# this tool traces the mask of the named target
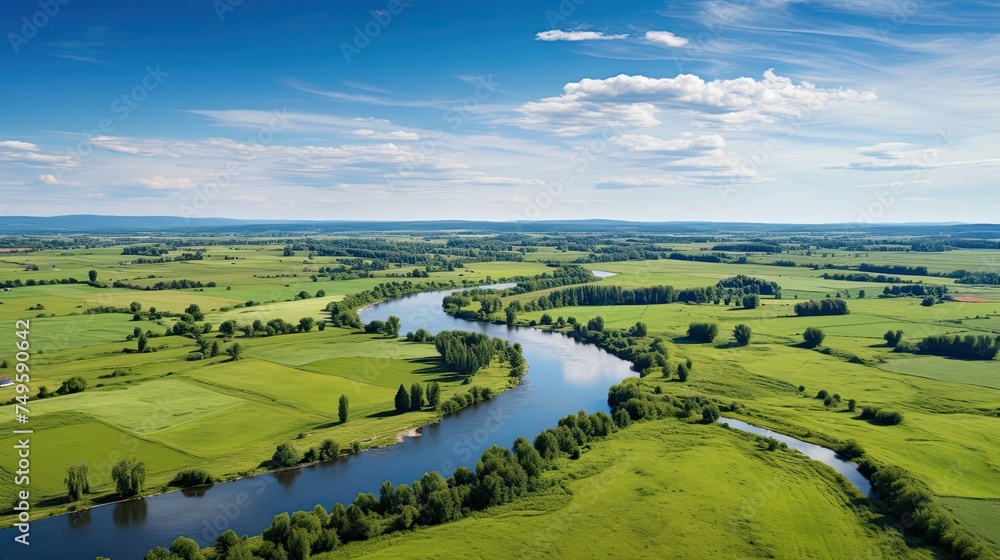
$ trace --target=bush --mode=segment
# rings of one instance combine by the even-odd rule
[[[698,342],[707,343],[711,343],[716,337],[718,333],[718,325],[714,323],[690,323],[687,333],[689,338]]]
[[[817,327],[808,327],[802,334],[805,347],[810,348],[814,348],[820,345],[825,338],[825,333]]]
[[[858,442],[852,439],[842,443],[834,447],[834,451],[843,458],[849,460],[853,460],[865,455],[865,451]]]
[[[897,425],[903,421],[903,414],[893,411],[883,411],[876,407],[870,406],[868,407],[862,407],[862,411],[860,417],[874,424],[883,425]]]
[[[702,421],[707,424],[715,422],[719,419],[721,415],[719,410],[717,406],[713,404],[707,405],[702,408]]]
[[[201,469],[187,469],[178,472],[169,484],[171,486],[176,486],[184,488],[189,487],[202,485],[211,483],[212,479],[208,473]]]
[[[812,300],[795,304],[794,311],[797,316],[812,316],[849,314],[847,304],[844,300],[837,298],[828,298],[817,300]]]
[[[272,457],[272,463],[278,467],[289,467],[298,464],[302,458],[298,451],[290,443],[286,442],[277,446],[276,450]]]
[[[734,327],[734,337],[738,346],[745,346],[749,344],[751,339],[752,331],[748,325],[741,324]]]

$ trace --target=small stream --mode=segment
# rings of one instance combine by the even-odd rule
[[[732,428],[766,437],[771,437],[786,444],[791,448],[801,452],[810,458],[825,463],[842,475],[867,497],[873,496],[873,489],[871,484],[868,480],[858,469],[857,464],[846,460],[837,455],[833,450],[810,443],[738,420],[721,416],[717,422],[728,425]]]

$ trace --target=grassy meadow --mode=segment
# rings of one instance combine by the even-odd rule
[[[234,337],[245,349],[243,358],[187,359],[198,347],[192,338],[163,335],[178,319],[149,317],[149,309],[178,314],[197,303],[214,329],[207,337],[229,346],[216,330],[225,321],[324,319],[326,305],[388,281],[402,281],[416,266],[399,263],[349,279],[311,278],[322,267],[338,267],[347,258],[284,254],[285,243],[269,239],[205,238],[204,260],[135,265],[119,246],[0,254],[0,279],[45,280],[76,278],[78,284],[24,285],[0,293],[0,326],[12,337],[16,320],[31,319],[31,388],[54,390],[73,376],[86,380],[86,392],[30,401],[33,436],[32,488],[44,515],[113,499],[112,464],[134,455],[148,466],[147,493],[163,491],[179,469],[200,468],[221,480],[263,471],[277,444],[288,441],[301,452],[327,439],[369,447],[391,444],[401,432],[440,418],[436,410],[394,414],[393,397],[399,384],[440,382],[444,399],[468,389],[460,376],[443,368],[435,347],[337,328],[269,337]],[[608,328],[627,328],[641,321],[668,345],[670,370],[689,358],[694,365],[686,384],[654,372],[645,380],[667,395],[706,397],[720,403],[739,402],[741,419],[824,446],[854,438],[874,459],[905,468],[932,490],[963,525],[1000,550],[996,537],[1000,515],[1000,362],[960,360],[893,352],[881,337],[888,330],[903,330],[906,343],[932,335],[1000,335],[1000,287],[956,284],[948,277],[903,276],[904,280],[947,285],[951,293],[986,300],[978,303],[949,301],[925,308],[919,298],[880,298],[884,283],[827,280],[818,269],[770,265],[775,260],[854,266],[863,262],[927,267],[933,272],[988,270],[1000,261],[1000,250],[962,250],[928,253],[817,250],[748,255],[746,264],[661,260],[590,263],[587,268],[617,273],[600,283],[629,287],[671,285],[677,288],[705,287],[738,273],[780,283],[783,299],[763,298],[761,307],[750,310],[722,304],[570,307],[518,314],[518,323],[540,322],[543,313],[584,322],[600,315]],[[548,473],[552,488],[452,524],[351,544],[325,557],[424,558],[478,557],[683,558],[935,558],[934,551],[908,547],[874,515],[852,486],[826,467],[794,453],[763,451],[754,438],[723,428],[666,420],[635,425]],[[523,261],[472,262],[431,272],[426,280],[472,284],[552,271],[550,265],[588,257],[589,252],[544,246],[523,253]],[[92,494],[80,503],[64,502],[66,469],[84,460],[90,465]],[[794,303],[829,296],[845,297],[850,315],[794,317]],[[215,283],[213,287],[161,290],[92,287],[86,283],[90,269],[107,285],[119,280],[141,287],[172,279]],[[875,426],[847,410],[847,400],[902,413],[905,421],[896,426]],[[510,386],[506,368],[496,363],[476,374],[473,383],[500,391]],[[716,322],[720,334],[712,344],[694,344],[685,337],[689,323]],[[142,304],[141,321],[126,313],[86,314],[98,306],[127,308],[133,301]],[[138,343],[128,339],[136,327],[155,334],[147,341],[153,352],[125,353]],[[802,332],[811,326],[827,335],[819,349],[802,348]],[[741,323],[753,329],[750,346],[736,347],[731,333]],[[13,413],[0,422],[0,447],[12,446]],[[674,251],[703,255],[711,243],[677,243]],[[350,421],[340,424],[336,404],[341,394],[350,398]],[[839,405],[827,406],[815,396],[821,389],[842,397]],[[0,455],[1,476],[13,476],[13,454]],[[506,298],[526,302],[548,293],[544,290]],[[11,502],[13,485],[2,485],[0,502]],[[451,236],[419,239],[444,248]],[[0,357],[14,364],[13,344]],[[12,399],[14,388],[3,388],[0,400]]]
[[[931,551],[910,548],[880,526],[880,521],[859,504],[860,494],[829,468],[794,452],[766,452],[751,436],[719,426],[701,426],[669,419],[636,424],[601,441],[577,460],[561,459],[557,469],[548,473],[552,486],[529,497],[453,523],[349,545],[316,558],[416,559],[455,558],[781,558],[934,559]]]

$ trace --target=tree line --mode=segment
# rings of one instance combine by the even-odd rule
[[[794,311],[797,316],[843,315],[849,313],[847,302],[838,298],[825,298],[820,300],[811,300],[795,304]]]
[[[1000,336],[992,337],[988,335],[969,335],[935,335],[929,336],[917,343],[916,348],[918,353],[973,360],[993,360],[1000,351]]]
[[[378,494],[360,493],[348,506],[337,502],[329,512],[319,504],[313,510],[276,514],[270,526],[263,530],[259,544],[228,529],[219,536],[213,546],[216,560],[242,560],[309,559],[312,555],[331,551],[348,542],[368,540],[383,535],[456,521],[491,507],[511,502],[528,493],[549,487],[541,475],[563,456],[578,457],[583,447],[617,430],[617,426],[608,414],[601,412],[589,415],[582,411],[559,420],[557,427],[540,433],[533,443],[522,437],[517,438],[510,449],[494,445],[484,451],[474,468],[458,467],[447,479],[432,470],[411,484],[394,485],[388,480],[379,487]],[[197,542],[185,537],[178,537],[169,548],[155,547],[144,556],[145,560],[161,560],[202,558]]]

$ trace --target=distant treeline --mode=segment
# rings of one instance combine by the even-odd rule
[[[840,315],[849,313],[847,302],[838,298],[826,298],[819,300],[812,300],[795,304],[794,309],[795,314],[799,316]]]
[[[882,274],[874,275],[866,273],[850,273],[846,274],[836,273],[832,274],[828,273],[824,273],[821,277],[824,279],[844,281],[884,283],[911,283],[914,281],[908,280],[904,280],[897,276],[887,276]]]
[[[925,266],[914,266],[914,267],[902,265],[879,265],[867,263],[862,263],[858,265],[858,270],[864,272],[868,272],[890,274],[909,275],[924,276],[928,275],[928,268]]]
[[[926,338],[917,343],[916,348],[919,353],[974,360],[993,360],[1000,351],[1000,336],[992,337],[988,335],[973,335],[933,335]]]
[[[901,285],[885,286],[883,290],[883,295],[888,296],[912,296],[916,297],[933,296],[940,298],[947,294],[949,290],[947,286],[942,285],[909,284],[911,285]]]
[[[727,251],[750,252],[781,253],[782,249],[780,245],[768,243],[762,243],[744,242],[740,243],[728,243],[715,245],[710,249],[713,251]]]
[[[216,282],[212,281],[205,283],[200,281],[185,279],[174,279],[166,281],[160,281],[148,286],[144,286],[133,284],[125,280],[117,280],[111,285],[115,288],[124,288],[136,290],[154,291],[186,289],[209,288],[213,288],[217,286]]]
[[[528,302],[522,309],[528,311],[549,309],[572,306],[627,305],[643,305],[666,304],[678,302],[691,303],[705,303],[716,302],[726,298],[727,305],[734,299],[741,304],[743,295],[772,295],[780,299],[781,289],[777,283],[742,275],[721,280],[713,287],[676,289],[672,286],[667,285],[633,288],[596,284],[588,284],[554,290],[535,301]]]
[[[956,283],[967,284],[1000,285],[1000,274],[993,272],[971,272],[960,270],[955,273],[961,273],[955,281]]]

